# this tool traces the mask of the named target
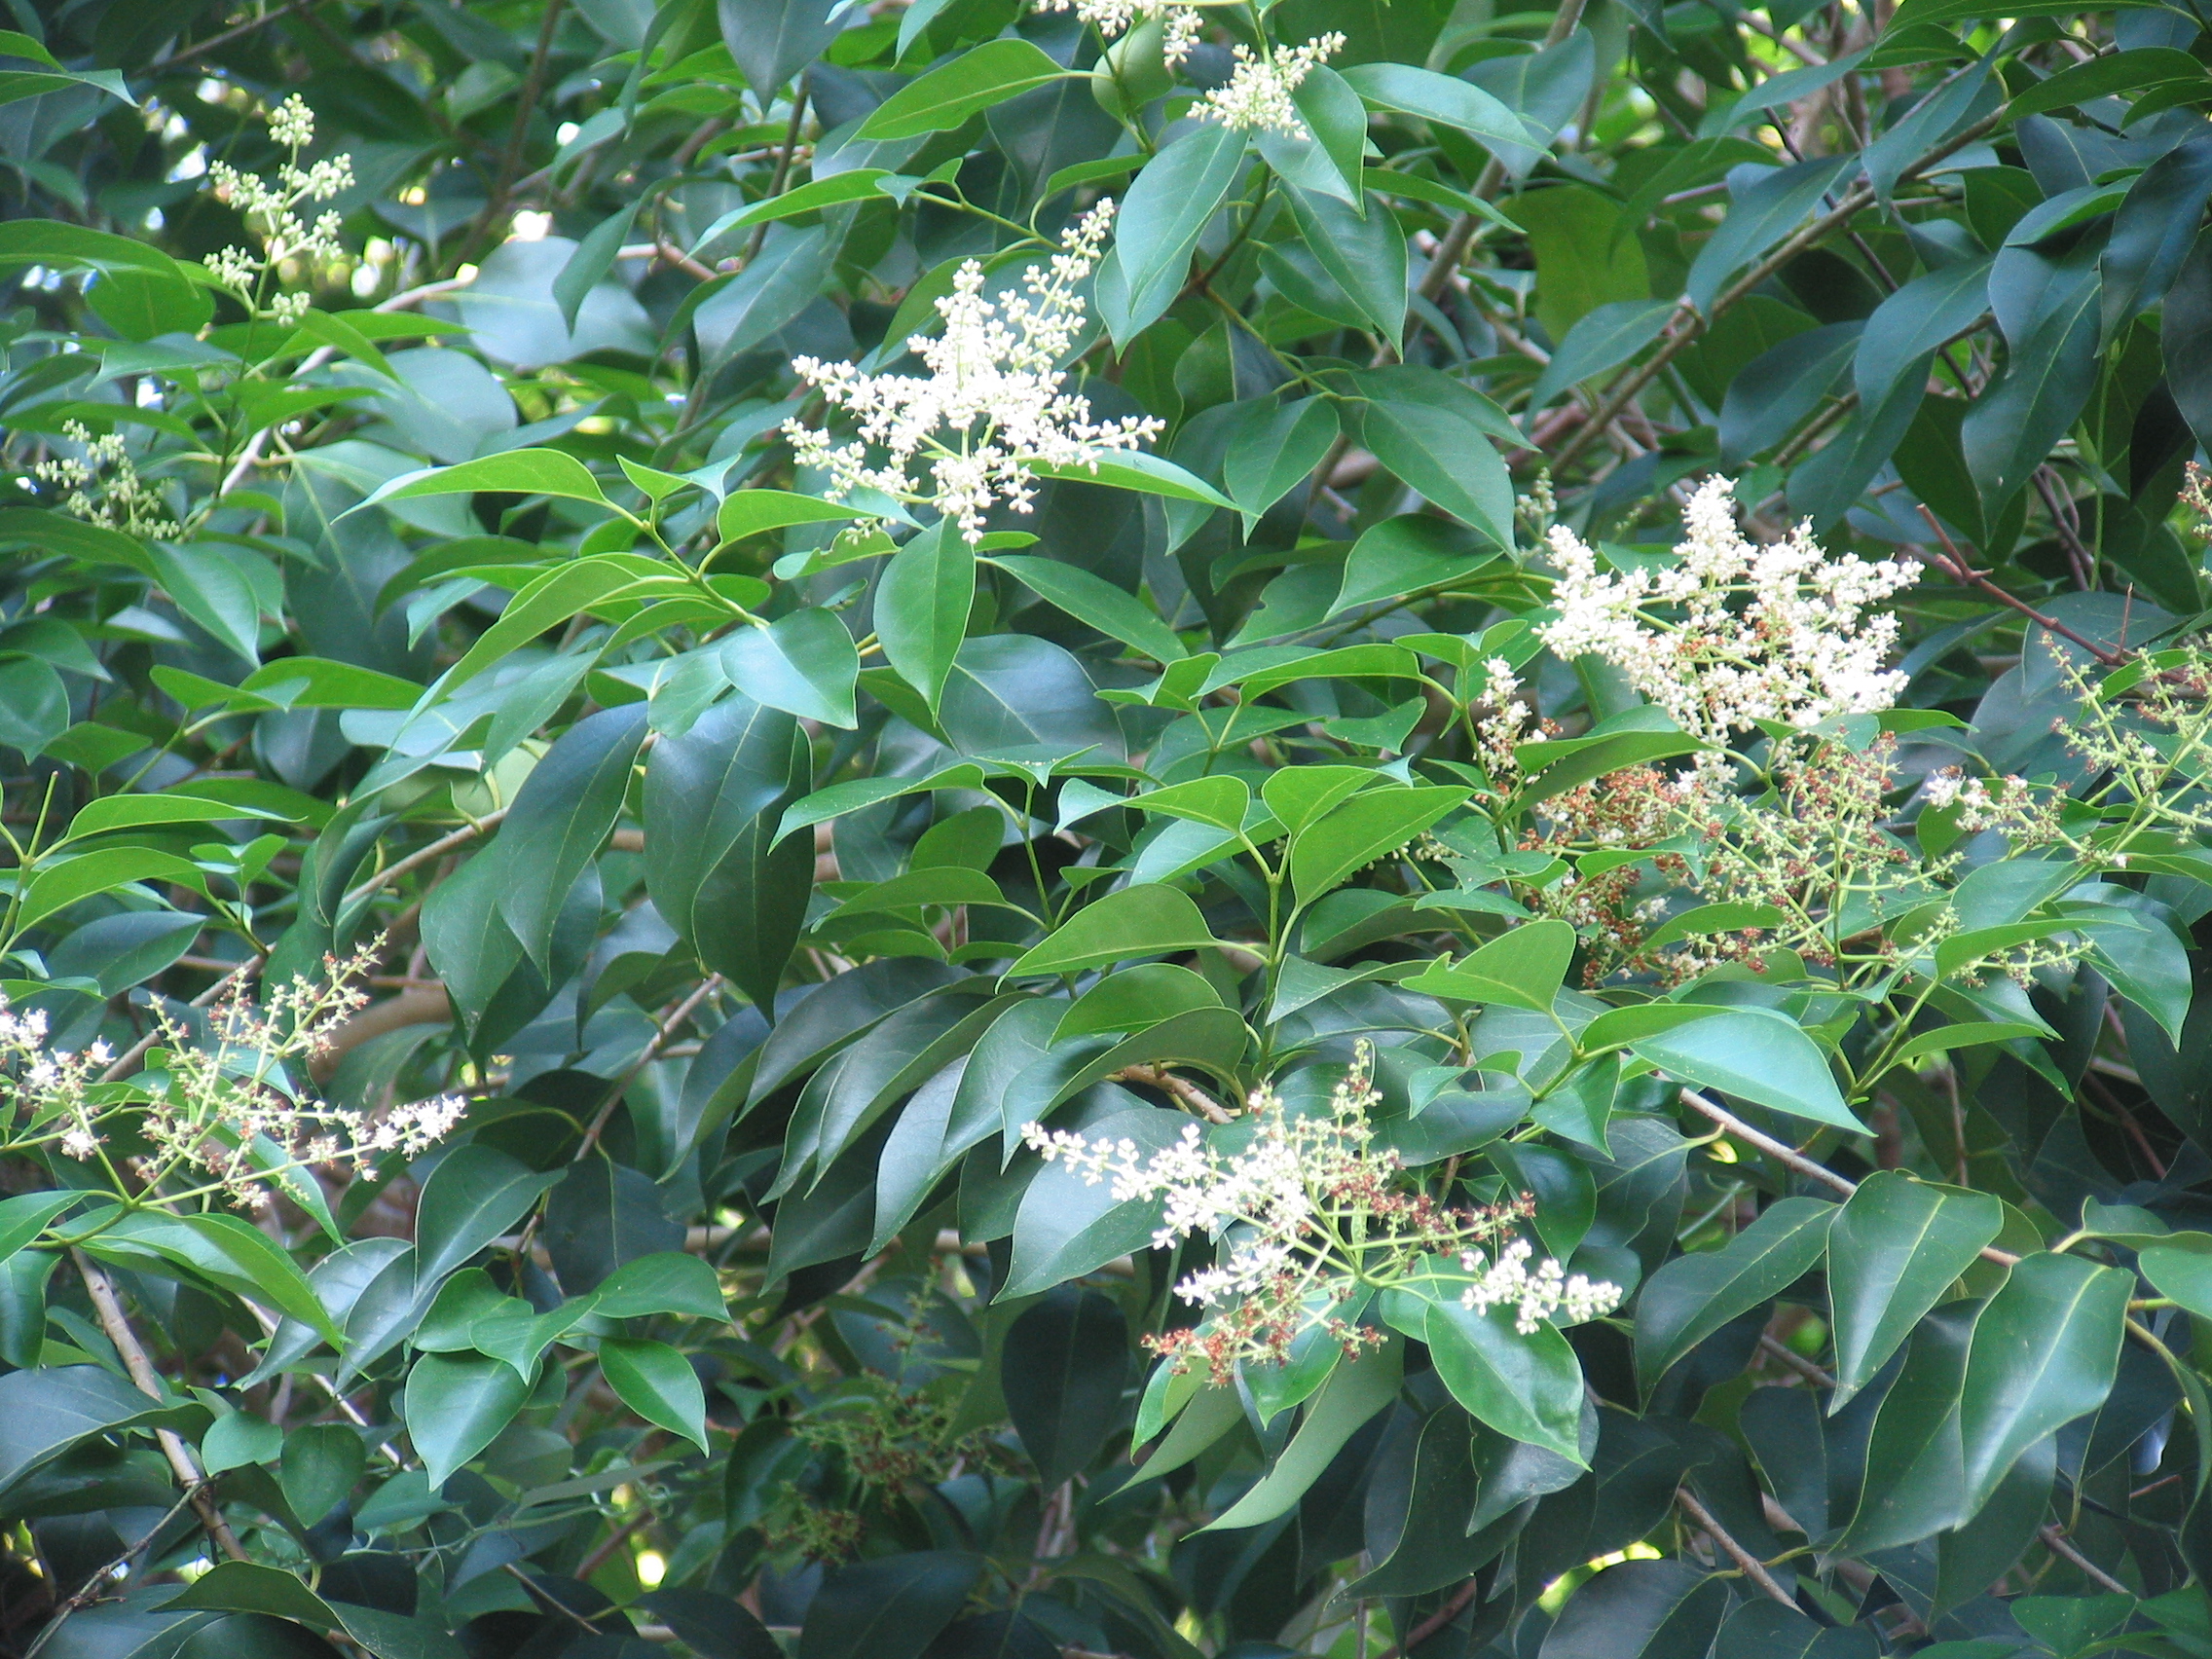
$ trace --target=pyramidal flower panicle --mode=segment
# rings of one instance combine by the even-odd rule
[[[793,369],[831,406],[853,416],[858,436],[845,443],[794,420],[783,428],[799,461],[829,473],[825,496],[840,501],[865,486],[906,503],[925,504],[958,525],[971,544],[982,537],[985,515],[997,501],[1027,513],[1035,500],[1037,467],[1096,467],[1101,456],[1133,449],[1162,429],[1162,422],[1146,416],[1093,421],[1088,398],[1066,390],[1062,360],[1081,335],[1087,305],[1079,289],[1101,256],[1115,211],[1111,200],[1101,202],[1068,230],[1049,263],[1027,269],[1019,291],[986,298],[982,264],[972,258],[957,271],[952,293],[936,302],[943,331],[907,342],[929,373],[867,375],[852,363],[797,357]]]
[[[1593,654],[1622,669],[1641,694],[1665,710],[1684,730],[1718,748],[1765,720],[1808,729],[1834,716],[1881,712],[1895,705],[1906,677],[1884,666],[1898,644],[1899,620],[1879,604],[1918,579],[1919,568],[1906,561],[1829,557],[1803,524],[1782,541],[1764,546],[1746,540],[1736,524],[1733,482],[1714,476],[1701,484],[1688,504],[1677,565],[1662,571],[1601,571],[1599,555],[1571,531],[1555,525],[1548,539],[1558,577],[1551,600],[1558,616],[1536,630],[1562,660]]]
[[[1222,1382],[1241,1363],[1281,1364],[1298,1337],[1318,1324],[1350,1351],[1380,1339],[1331,1311],[1360,1291],[1438,1274],[1437,1261],[1460,1263],[1463,1305],[1480,1309],[1510,1303],[1526,1335],[1562,1310],[1574,1320],[1596,1317],[1619,1304],[1620,1287],[1571,1275],[1548,1258],[1531,1269],[1532,1247],[1513,1234],[1534,1211],[1530,1197],[1476,1210],[1451,1208],[1406,1180],[1396,1152],[1373,1147],[1372,1108],[1382,1099],[1372,1081],[1373,1049],[1363,1042],[1324,1110],[1294,1117],[1272,1088],[1253,1090],[1246,1107],[1255,1131],[1241,1147],[1227,1151],[1192,1122],[1175,1142],[1146,1157],[1135,1144],[1028,1124],[1024,1144],[1094,1184],[1110,1181],[1117,1201],[1156,1198],[1162,1202],[1155,1248],[1201,1237],[1217,1241],[1213,1262],[1190,1272],[1174,1287],[1184,1302],[1208,1310],[1200,1325],[1148,1341],[1179,1372],[1202,1360]]]

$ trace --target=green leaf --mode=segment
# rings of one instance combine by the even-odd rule
[[[529,1384],[506,1363],[495,1359],[425,1354],[418,1359],[409,1374],[400,1411],[433,1492],[485,1448],[506,1427],[529,1396]]]
[[[1145,1250],[1161,1223],[1162,1199],[1156,1198],[1116,1199],[1110,1183],[1091,1183],[1058,1160],[1040,1170],[1023,1195],[1015,1218],[1012,1262],[999,1300],[1037,1294],[1125,1255]],[[1189,1119],[1179,1112],[1145,1106],[1112,1114],[1085,1129],[1087,1136],[1114,1141],[1128,1139],[1136,1148],[1139,1161],[1176,1142]]]
[[[805,793],[811,781],[812,753],[794,717],[734,695],[706,712],[685,734],[662,738],[650,757],[644,794],[646,884],[657,909],[709,967],[724,975],[761,1008],[773,1007],[778,984],[804,925],[813,877],[813,850],[806,837],[774,838],[781,812]],[[841,623],[818,610],[795,614],[823,616],[850,645]]]
[[[1407,401],[1376,400],[1363,406],[1360,428],[1367,445],[1389,471],[1427,499],[1492,539],[1501,550],[1513,547],[1514,491],[1503,462],[1483,433],[1455,411]]]
[[[1540,410],[1567,389],[1627,363],[1662,333],[1677,308],[1672,300],[1616,301],[1599,306],[1578,318],[1559,346],[1529,395],[1529,410]]]
[[[1370,106],[1417,116],[1465,133],[1478,141],[1516,174],[1527,172],[1544,154],[1541,143],[1517,114],[1493,96],[1464,81],[1405,63],[1381,62],[1359,64],[1344,71],[1345,78]]]
[[[560,309],[565,326],[573,334],[581,306],[612,270],[618,251],[628,238],[641,201],[633,199],[602,221],[580,240],[552,284],[551,295]]]
[[[633,1259],[620,1267],[592,1292],[592,1310],[602,1316],[620,1318],[661,1314],[673,1314],[722,1321],[729,1316],[715,1269],[701,1258],[680,1252],[659,1252]]]
[[[900,177],[887,169],[876,167],[858,167],[818,178],[719,216],[699,236],[694,246],[694,254],[731,232],[883,195],[882,181]]]
[[[587,467],[569,453],[541,448],[523,448],[505,451],[457,464],[403,474],[386,483],[349,512],[355,512],[389,501],[449,495],[493,492],[575,499],[605,505],[610,504]]]
[[[1150,1027],[1183,1013],[1223,1007],[1219,992],[1203,977],[1188,969],[1166,964],[1142,964],[1108,975],[1069,1006],[1051,1034],[1051,1042],[1105,1033],[1124,1033]]]
[[[887,564],[877,583],[873,618],[887,662],[920,695],[934,719],[966,632],[976,591],[976,555],[949,518],[909,540]]]
[[[1823,1051],[1792,1019],[1767,1009],[1738,1007],[1661,1032],[1641,1037],[1628,1045],[1634,1053],[1670,1075],[1698,1087],[1714,1088],[1773,1109],[1857,1133],[1866,1132],[1846,1106]]]
[[[1420,974],[1403,981],[1407,988],[1429,995],[1475,1003],[1498,1003],[1548,1014],[1554,1007],[1578,941],[1572,925],[1556,919],[1541,919],[1514,927],[1456,962],[1442,957]]]
[[[89,228],[43,219],[19,218],[0,223],[0,267],[38,265],[59,269],[134,270],[184,280],[184,270],[168,255],[144,241]]]
[[[1829,1409],[1836,1410],[1872,1380],[1909,1333],[2002,1230],[2004,1206],[1996,1197],[1920,1181],[1899,1171],[1879,1171],[1864,1180],[1835,1220],[1828,1236],[1828,1275],[1837,1382]]]
[[[1007,971],[1008,978],[1051,974],[1070,974],[1137,956],[1156,955],[1218,945],[1195,903],[1177,888],[1145,883],[1112,893],[1083,908],[1072,919],[1019,958]]]
[[[312,1527],[326,1519],[359,1483],[365,1468],[366,1451],[361,1434],[347,1424],[309,1424],[283,1437],[280,1484],[285,1499],[303,1525]]]
[[[153,1399],[111,1372],[94,1365],[64,1365],[16,1371],[0,1378],[0,1493],[9,1492],[27,1475],[92,1436],[142,1426],[192,1427],[205,1420],[205,1408]]]
[[[1173,630],[1143,603],[1108,581],[1079,567],[1055,559],[1000,555],[983,561],[1006,571],[1041,598],[1075,618],[1164,665],[1182,659],[1189,653]]]
[[[308,1324],[336,1344],[342,1335],[291,1256],[262,1232],[235,1216],[215,1213],[173,1215],[155,1210],[138,1210],[110,1218],[104,1214],[86,1218],[100,1229],[81,1245],[88,1253],[136,1267],[147,1267],[146,1254],[197,1274],[207,1281]]]
[[[1235,508],[1235,503],[1201,479],[1173,462],[1149,451],[1128,450],[1104,452],[1089,462],[1039,463],[1033,469],[1039,477],[1098,484],[1175,500],[1193,501],[1219,508]]]
[[[1541,1447],[1579,1465],[1586,1464],[1580,1444],[1582,1379],[1580,1367],[1565,1337],[1548,1323],[1528,1336],[1516,1332],[1514,1309],[1502,1305],[1478,1314],[1454,1299],[1427,1302],[1423,1333],[1440,1378],[1455,1398],[1474,1417],[1514,1440]]]
[[[205,892],[205,874],[188,860],[152,847],[116,846],[65,858],[39,870],[24,889],[13,924],[22,931],[84,899],[141,881],[175,881],[200,892]]]
[[[692,1441],[703,1454],[712,1452],[705,1434],[705,1394],[697,1375],[682,1354],[668,1345],[651,1340],[608,1337],[601,1340],[598,1351],[603,1374],[621,1401],[648,1421]]]
[[[497,860],[498,910],[529,957],[542,968],[547,964],[556,922],[571,889],[604,844],[625,801],[635,759],[646,732],[646,706],[635,704],[602,711],[575,722],[539,760],[518,793],[489,855]]]
[[[546,631],[560,625],[608,598],[635,585],[638,578],[635,569],[611,559],[586,558],[553,567],[533,577],[507,604],[497,622],[483,632],[443,679],[443,687],[449,692]]]
[[[766,627],[742,626],[731,631],[719,647],[724,677],[755,701],[806,719],[814,719],[848,730],[857,727],[856,693],[861,659],[851,635],[836,614],[825,608],[808,608],[793,611]]]
[[[1719,1249],[1681,1256],[1660,1268],[1642,1287],[1637,1302],[1636,1339],[1638,1375],[1646,1392],[1695,1346],[1736,1317],[1768,1301],[1808,1272],[1821,1258],[1839,1206],[1825,1200],[1791,1197],[1774,1203]]]
[[[2120,93],[2172,82],[2203,84],[2206,71],[2189,53],[2169,47],[2146,46],[2110,54],[2067,66],[2014,95],[2007,105],[2010,120],[2091,102]]]
[[[979,1556],[941,1551],[893,1554],[849,1564],[829,1574],[809,1604],[797,1642],[797,1659],[917,1659],[960,1609],[981,1574],[983,1563]]]
[[[1306,1409],[1295,1435],[1264,1476],[1202,1530],[1213,1531],[1263,1525],[1288,1512],[1315,1485],[1352,1434],[1396,1398],[1402,1379],[1404,1343],[1394,1336],[1382,1346],[1337,1364]]]
[[[1379,206],[1364,213],[1333,195],[1308,192],[1286,183],[1293,213],[1307,246],[1380,336],[1394,349],[1404,333],[1408,289],[1408,258],[1405,236],[1394,215]]]
[[[1129,1340],[1127,1321],[1114,1301],[1096,1291],[1061,1284],[1020,1314],[1008,1329],[1001,1352],[1001,1384],[1009,1418],[1045,1489],[1055,1489],[1087,1467],[1114,1430],[1128,1365]]]
[[[0,1201],[0,1261],[4,1261],[28,1245],[59,1215],[89,1196],[79,1190],[23,1194]]]
[[[717,530],[721,542],[726,545],[758,535],[795,525],[846,521],[856,516],[853,506],[776,490],[749,490],[732,493],[724,498],[717,513]]]
[[[1029,42],[1016,37],[990,41],[923,75],[891,95],[865,120],[855,135],[860,141],[890,141],[958,128],[972,116],[1028,91],[1073,74]]]
[[[456,1148],[442,1158],[424,1187],[417,1213],[416,1282],[426,1292],[496,1238],[512,1229],[567,1171],[539,1172],[491,1146],[473,1143]]]
[[[1706,1654],[1730,1604],[1725,1580],[1680,1560],[1631,1560],[1604,1567],[1572,1594],[1547,1637],[1545,1659],[1666,1659],[1688,1653]],[[1862,1659],[1859,1648],[1840,1649],[1831,1659]]]
[[[1326,398],[1307,397],[1265,411],[1265,419],[1238,427],[1224,460],[1224,479],[1229,496],[1251,522],[1311,475],[1340,436],[1340,424],[1334,405]]]
[[[1425,514],[1404,514],[1383,520],[1362,533],[1346,560],[1340,589],[1328,611],[1328,620],[1365,604],[1397,604],[1404,596],[1453,585],[1497,561],[1501,550],[1446,520]]]
[[[1977,1513],[2029,1447],[2102,1405],[2114,1382],[2132,1275],[2069,1255],[2039,1252],[2019,1261],[1976,1321],[1959,1406],[1966,1515]]]
[[[1117,346],[1124,347],[1166,311],[1182,290],[1199,236],[1224,202],[1237,174],[1245,150],[1243,135],[1218,123],[1194,123],[1144,166],[1124,197],[1116,222],[1116,243],[1096,276],[1100,313]]]
[[[281,1428],[245,1411],[235,1411],[216,1419],[201,1441],[201,1459],[203,1467],[210,1476],[233,1468],[275,1462],[283,1452],[284,1438]]]
[[[292,1572],[247,1561],[232,1560],[217,1563],[164,1605],[166,1609],[204,1608],[268,1614],[324,1631],[342,1628],[335,1610]]]
[[[1465,800],[1469,792],[1459,786],[1422,786],[1405,790],[1379,790],[1355,796],[1297,831],[1290,844],[1289,870],[1299,905],[1306,906],[1348,878],[1355,870],[1407,845]]]
[[[68,727],[68,689],[52,665],[35,657],[19,657],[0,662],[0,745],[21,752],[26,761],[35,761]]]

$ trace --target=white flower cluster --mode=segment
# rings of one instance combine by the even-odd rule
[[[1346,35],[1334,31],[1296,47],[1277,46],[1264,58],[1239,42],[1234,49],[1235,64],[1230,82],[1207,92],[1194,114],[1240,131],[1271,130],[1295,139],[1310,135],[1291,95],[1313,69],[1346,46]]]
[[[1199,7],[1185,0],[1039,0],[1036,10],[1043,12],[1075,12],[1080,19],[1096,27],[1103,38],[1114,40],[1144,20],[1164,19],[1162,57],[1168,68],[1178,67],[1186,60],[1203,23]]]
[[[403,1104],[374,1115],[301,1096],[285,1066],[326,1051],[337,1027],[366,1001],[343,982],[369,959],[366,951],[349,963],[332,963],[326,983],[298,978],[270,992],[265,1008],[252,1005],[241,986],[209,1010],[207,1037],[200,1041],[166,1010],[156,1015],[164,1049],[149,1054],[149,1070],[127,1085],[101,1083],[115,1056],[103,1042],[76,1051],[52,1051],[43,1012],[15,1013],[0,997],[0,1101],[9,1109],[0,1149],[18,1152],[52,1140],[71,1159],[104,1159],[109,1118],[129,1116],[133,1135],[152,1150],[130,1161],[139,1186],[171,1198],[220,1191],[250,1209],[267,1205],[269,1183],[300,1165],[369,1160],[388,1152],[414,1159],[459,1126],[467,1101],[456,1093]],[[164,1187],[176,1178],[203,1183],[183,1194]]]
[[[1504,658],[1489,658],[1484,664],[1485,679],[1481,706],[1488,711],[1472,720],[1478,757],[1494,785],[1509,786],[1521,773],[1516,749],[1520,744],[1543,741],[1547,734],[1532,705],[1523,694],[1524,684]]]
[[[1485,1253],[1533,1211],[1529,1198],[1478,1211],[1454,1210],[1399,1179],[1397,1153],[1373,1149],[1369,1113],[1382,1097],[1372,1083],[1372,1051],[1364,1044],[1323,1111],[1294,1117],[1272,1088],[1256,1089],[1247,1101],[1255,1131],[1240,1148],[1227,1152],[1192,1123],[1174,1143],[1146,1157],[1129,1139],[1100,1140],[1032,1123],[1023,1131],[1027,1146],[1096,1183],[1110,1180],[1116,1200],[1162,1199],[1156,1249],[1199,1236],[1220,1241],[1215,1262],[1187,1274],[1174,1288],[1184,1301],[1210,1310],[1203,1324],[1152,1342],[1179,1369],[1202,1358],[1220,1379],[1239,1363],[1280,1363],[1299,1333],[1318,1323],[1350,1348],[1373,1337],[1330,1313],[1356,1286],[1436,1279],[1436,1258],[1458,1258],[1476,1277],[1465,1290],[1471,1306],[1517,1301],[1525,1333],[1562,1308],[1575,1318],[1591,1318],[1618,1304],[1618,1288],[1568,1277],[1554,1260],[1528,1272],[1531,1249],[1524,1242],[1507,1243],[1492,1266]]]
[[[84,458],[59,456],[38,462],[32,469],[35,478],[67,493],[62,507],[72,517],[139,537],[172,537],[182,533],[155,489],[140,477],[121,431],[95,437],[84,424],[72,419],[63,422],[63,435],[84,449]]]
[[[1517,1305],[1516,1330],[1525,1335],[1533,1334],[1545,1321],[1564,1309],[1569,1322],[1580,1323],[1600,1316],[1617,1307],[1623,1294],[1619,1286],[1608,1281],[1592,1281],[1582,1274],[1567,1275],[1559,1262],[1546,1257],[1531,1273],[1528,1267],[1534,1251],[1526,1239],[1515,1238],[1492,1262],[1478,1249],[1461,1254],[1462,1271],[1481,1275],[1462,1292],[1461,1305],[1474,1311],[1486,1314],[1492,1306]]]
[[[1762,719],[1808,729],[1836,715],[1879,712],[1893,706],[1906,677],[1882,667],[1898,640],[1897,618],[1870,608],[1917,579],[1919,568],[1900,561],[1827,557],[1804,525],[1780,543],[1762,546],[1744,539],[1735,522],[1733,482],[1714,476],[1699,487],[1685,511],[1687,537],[1676,549],[1680,563],[1663,571],[1600,572],[1598,554],[1564,526],[1552,529],[1549,541],[1559,576],[1552,598],[1559,616],[1537,630],[1547,645],[1563,659],[1593,653],[1623,669],[1639,690],[1668,712],[1684,730],[1717,746]],[[1652,607],[1676,608],[1674,618],[1654,616]]]
[[[1157,419],[1132,417],[1094,423],[1088,398],[1064,390],[1060,360],[1080,335],[1086,305],[1077,288],[1097,263],[1112,220],[1113,203],[1105,200],[1069,230],[1048,267],[1028,269],[1022,293],[986,300],[981,263],[967,260],[955,277],[954,292],[937,302],[945,329],[938,338],[916,336],[907,343],[929,370],[928,376],[865,375],[852,363],[797,357],[793,366],[801,379],[819,387],[828,403],[857,417],[859,436],[845,445],[794,421],[784,428],[800,462],[830,472],[829,498],[841,500],[863,486],[909,503],[925,503],[958,524],[968,541],[981,538],[984,515],[996,499],[1028,512],[1035,497],[1035,466],[1094,466],[1107,452],[1133,449],[1162,428]],[[913,468],[920,458],[928,460],[929,483],[917,482]]]
[[[288,261],[314,263],[342,255],[341,214],[325,209],[310,224],[299,217],[303,203],[330,201],[355,183],[350,156],[340,155],[300,167],[298,153],[313,140],[313,116],[307,104],[294,93],[268,116],[273,137],[292,153],[274,183],[217,161],[209,165],[208,176],[218,197],[239,211],[265,245],[261,253],[235,246],[218,250],[205,261],[219,284],[249,300],[266,273]],[[286,326],[296,322],[312,302],[307,294],[279,294],[270,304],[270,313]]]
[[[2016,774],[1994,780],[1967,777],[1960,767],[1948,767],[1931,774],[1924,783],[1924,796],[1929,805],[1939,809],[1957,806],[1957,828],[1970,834],[1995,830],[2020,843],[2039,843],[2060,838],[2058,818],[2064,795],[2047,792],[2041,793]]]

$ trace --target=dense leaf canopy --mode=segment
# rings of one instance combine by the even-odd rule
[[[1527,13],[1492,0],[12,0],[0,64],[0,1646],[57,1659],[1405,1659],[2212,1656],[2212,655],[2204,446],[2212,442],[2212,13],[1964,0],[1575,0]]]

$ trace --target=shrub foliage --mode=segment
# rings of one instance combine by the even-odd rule
[[[701,1658],[1731,1659],[2212,1654],[2212,1000],[2195,1001],[2212,883],[2212,671],[2199,446],[2212,438],[2212,43],[2189,7],[1583,0],[1524,14],[1487,0],[15,0],[0,37],[0,1643],[55,1659],[621,1659],[663,1644]]]

